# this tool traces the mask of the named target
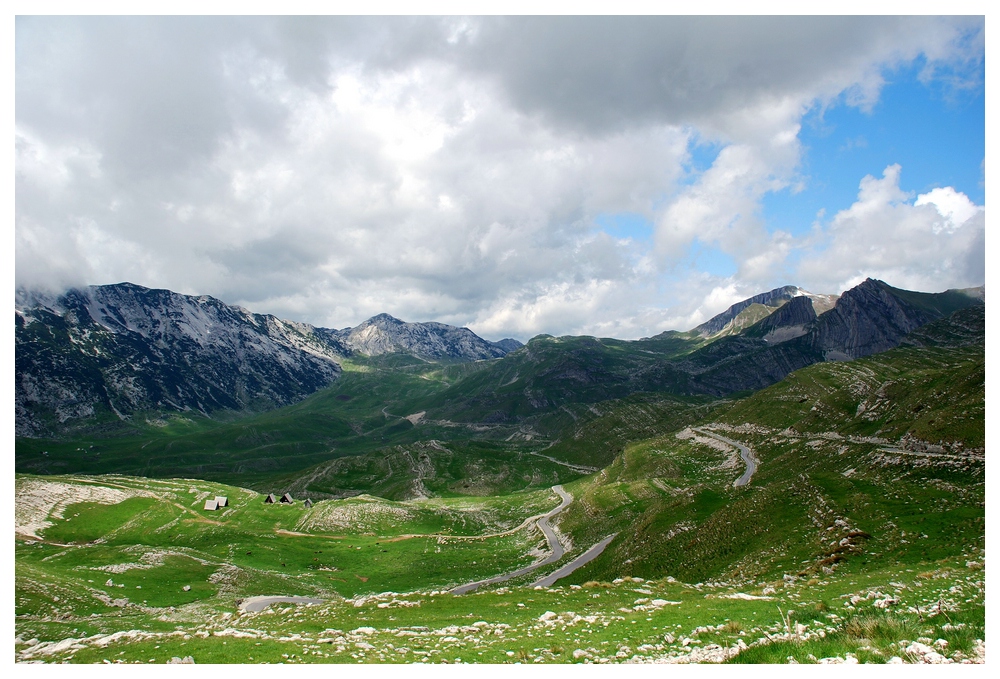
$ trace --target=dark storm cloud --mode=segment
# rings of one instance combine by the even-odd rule
[[[560,123],[577,125],[596,132],[644,123],[688,124],[717,116],[719,112],[744,107],[758,99],[814,93],[818,86],[830,88],[823,94],[836,95],[844,88],[843,77],[854,78],[875,66],[874,61],[909,60],[931,43],[936,51],[955,41],[968,41],[982,31],[982,18],[973,17],[942,21],[937,17],[527,17],[487,19],[468,31],[456,44],[457,62],[498,78],[514,103],[523,110],[542,113]]]

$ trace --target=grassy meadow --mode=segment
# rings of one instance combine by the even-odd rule
[[[634,392],[593,403],[559,403],[561,378],[532,382],[549,405],[521,421],[457,419],[459,410],[485,409],[516,375],[496,373],[498,364],[444,365],[389,359],[351,364],[336,385],[288,408],[229,423],[178,418],[145,425],[119,438],[19,442],[15,518],[15,661],[26,662],[158,663],[190,656],[196,662],[606,663],[633,662],[829,663],[982,662],[985,652],[985,347],[939,323],[908,346],[853,362],[816,364],[743,399],[716,400]],[[459,597],[448,592],[458,585],[515,571],[544,557],[549,546],[532,519],[559,506],[558,483],[574,498],[553,521],[567,553],[557,564]],[[613,534],[602,554],[547,588],[531,584]],[[259,613],[241,610],[243,600],[261,595],[313,597],[322,604],[274,603]],[[737,450],[710,433],[748,445],[759,466],[747,486],[732,485],[746,468]],[[450,415],[433,404],[472,379],[468,400]],[[264,504],[264,493],[291,491],[292,505]],[[221,494],[230,502],[220,511],[204,510],[205,500]],[[615,352],[615,347],[580,342],[579,352]],[[534,361],[550,360],[551,337],[540,343]],[[206,450],[218,455],[218,467],[204,468]]]

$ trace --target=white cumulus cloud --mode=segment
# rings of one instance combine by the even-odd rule
[[[800,126],[806,111],[842,100],[861,108],[877,102],[885,71],[923,58],[931,80],[937,66],[973,63],[982,56],[982,18],[898,17],[50,17],[17,17],[15,75],[15,284],[47,287],[130,282],[216,297],[263,312],[331,327],[353,325],[376,313],[465,325],[488,336],[581,333],[636,337],[695,324],[733,301],[787,281],[794,256],[829,257],[830,276],[799,268],[802,284],[833,292],[858,272],[901,272],[896,285],[973,279],[984,210],[947,186],[910,201],[894,179],[866,179],[857,203],[803,242],[767,227],[760,214],[765,196],[802,185]],[[624,212],[652,224],[652,239],[609,237],[599,225],[600,218]],[[720,251],[738,270],[732,277],[708,274],[684,263],[696,244]],[[692,168],[692,157],[702,143],[719,150],[707,169]],[[867,232],[879,239],[864,253],[858,241]]]
[[[881,178],[867,176],[862,179],[856,201],[848,208],[838,212],[821,232],[814,235],[814,242],[803,244],[808,250],[798,266],[798,280],[814,291],[837,292],[848,288],[869,276],[891,282],[894,286],[917,290],[938,291],[944,287],[969,287],[983,284],[985,275],[985,210],[951,187],[936,189],[911,202],[912,196],[900,187],[901,167],[895,164],[886,167]]]
[[[984,211],[984,207],[975,205],[964,193],[960,192],[949,186],[934,189],[927,193],[919,195],[914,204],[916,206],[933,205],[943,219],[941,225],[937,227],[938,231],[945,231],[952,233],[980,212]]]

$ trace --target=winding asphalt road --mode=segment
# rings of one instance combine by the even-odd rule
[[[566,492],[561,485],[551,487],[562,499],[561,505],[538,518],[537,525],[546,537],[551,554],[542,560],[533,564],[509,573],[459,586],[451,590],[452,594],[460,595],[473,591],[483,585],[500,583],[531,572],[541,567],[558,561],[565,552],[565,548],[559,540],[549,521],[573,501],[573,496]]]
[[[558,580],[570,574],[587,563],[598,557],[616,536],[616,532],[596,544],[575,559],[561,567],[551,574],[533,583],[532,586],[550,587]]]
[[[692,430],[738,448],[742,458],[746,465],[746,471],[733,483],[734,487],[740,487],[746,485],[755,471],[758,463],[752,452],[747,446],[702,428],[692,428]]]

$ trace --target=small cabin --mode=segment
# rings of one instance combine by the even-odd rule
[[[275,495],[272,493],[267,495],[264,501],[265,504],[272,504],[276,502],[277,501]]]
[[[311,499],[307,498],[304,502],[304,506],[307,508],[311,508],[313,505],[313,501],[312,503]]]
[[[280,502],[283,503],[291,504],[293,503],[293,499],[290,493],[286,493],[281,497]]]
[[[215,511],[219,508],[219,504],[217,500],[213,499],[205,500],[204,510]]]
[[[225,496],[216,496],[215,499],[218,508],[228,507],[228,498]]]

